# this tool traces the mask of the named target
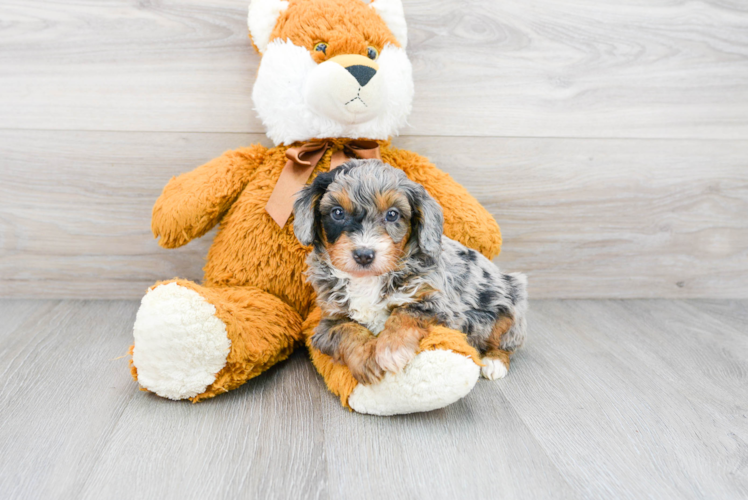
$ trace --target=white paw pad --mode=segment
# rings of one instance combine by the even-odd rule
[[[133,363],[137,370],[140,385],[152,392],[169,399],[186,399],[200,394],[215,381],[216,374],[225,366],[231,343],[228,338],[225,324],[215,316],[216,309],[198,293],[174,282],[151,289],[142,300],[133,329],[134,340]]]
[[[481,373],[483,377],[489,380],[495,380],[503,378],[508,374],[508,370],[504,363],[500,359],[485,357],[481,360],[485,366],[481,367]]]

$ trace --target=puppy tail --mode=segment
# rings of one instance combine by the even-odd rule
[[[510,329],[502,336],[500,345],[501,349],[512,352],[521,347],[524,342],[527,335],[527,325],[526,314],[528,309],[527,286],[527,277],[521,273],[503,274],[503,278],[507,286],[507,293],[512,304],[513,323]]]

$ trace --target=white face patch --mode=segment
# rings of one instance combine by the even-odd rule
[[[377,74],[362,88],[353,76],[338,63],[328,62],[317,65],[306,48],[297,46],[290,42],[277,39],[269,43],[263,55],[253,93],[255,109],[275,144],[285,144],[317,138],[363,138],[384,140],[394,135],[404,126],[412,105],[413,91],[412,68],[404,49],[390,45],[385,46],[376,62],[379,67]]]

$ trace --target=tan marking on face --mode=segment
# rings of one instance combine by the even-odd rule
[[[348,194],[344,189],[334,194],[334,197],[337,201],[340,206],[349,214],[353,212],[354,208],[353,203]]]
[[[354,206],[352,201],[347,191],[337,186],[332,186],[324,195],[319,205],[320,210],[329,210],[336,206],[340,206],[349,214],[353,212]]]
[[[375,197],[375,204],[377,208],[382,214],[386,214],[389,209],[394,208],[398,210],[404,219],[409,219],[411,214],[409,202],[404,194],[396,190],[388,190],[388,191],[377,193]]]
[[[389,190],[391,191],[380,192],[376,194],[375,199],[375,203],[377,208],[379,212],[384,213],[392,207],[394,203],[397,198],[398,193],[395,191]]]
[[[356,248],[354,244],[350,239],[347,234],[343,233],[338,238],[334,244],[326,244],[328,254],[333,265],[337,268],[346,271],[356,264],[352,257],[352,251]]]
[[[386,250],[377,252],[375,259],[373,271],[378,275],[384,274],[395,270],[400,264],[400,260],[403,255],[403,251],[401,247],[395,243],[389,235],[384,235],[381,237],[382,245]]]
[[[327,245],[327,251],[333,266],[356,277],[378,276],[393,271],[401,264],[400,260],[404,253],[401,245],[396,245],[388,235],[381,235],[377,241],[375,258],[371,265],[365,268],[356,263],[353,257],[353,251],[358,247],[348,234],[342,233],[335,243]]]
[[[401,258],[405,254],[406,248],[411,236],[412,232],[412,228],[409,223],[406,233],[402,239],[396,244],[399,249],[400,253],[399,258]]]

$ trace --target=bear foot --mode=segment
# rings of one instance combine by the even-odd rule
[[[225,324],[216,316],[216,308],[197,292],[173,282],[152,288],[143,298],[137,314],[134,329],[133,364],[137,370],[138,381],[142,387],[162,397],[177,400],[190,398],[202,393],[215,381],[217,373],[225,366],[231,345]]]
[[[358,384],[348,398],[348,404],[355,412],[384,416],[429,411],[442,408],[451,404],[462,398],[472,390],[480,375],[480,368],[470,357],[447,350],[439,349],[421,352],[399,373],[387,373],[380,383],[372,385]]]

